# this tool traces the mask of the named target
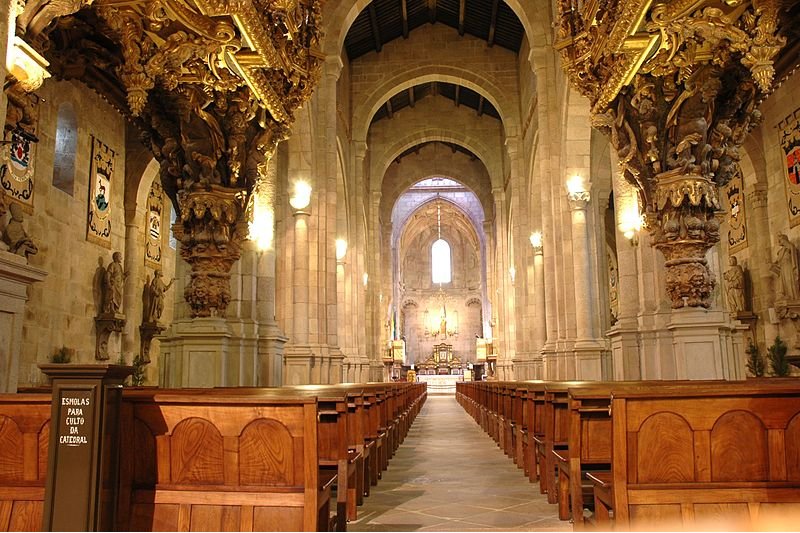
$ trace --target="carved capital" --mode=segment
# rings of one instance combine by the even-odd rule
[[[573,192],[568,192],[568,200],[571,210],[575,211],[582,210],[586,210],[591,199],[589,191],[577,191]]]

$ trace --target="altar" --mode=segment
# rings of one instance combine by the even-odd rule
[[[438,375],[432,374],[430,375],[417,375],[417,380],[420,382],[427,383],[427,390],[428,394],[455,394],[456,387],[456,383],[464,381],[464,375]]]

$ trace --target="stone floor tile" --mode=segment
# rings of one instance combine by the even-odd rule
[[[547,504],[546,496],[539,494],[538,485],[530,483],[523,473],[461,408],[452,396],[431,395],[411,428],[405,441],[398,449],[388,468],[359,511],[359,519],[347,525],[349,531],[534,531],[542,530],[571,531],[570,523],[558,521],[556,506]]]

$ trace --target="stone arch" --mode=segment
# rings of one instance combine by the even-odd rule
[[[382,181],[387,169],[394,159],[407,149],[429,141],[440,141],[453,143],[469,150],[479,158],[486,167],[493,187],[499,186],[500,174],[487,162],[493,160],[489,155],[493,150],[484,143],[462,131],[457,131],[444,128],[430,127],[418,130],[413,133],[401,138],[395,139],[393,143],[385,147],[383,152],[372,157],[372,165],[371,180]],[[373,190],[380,190],[380,183],[372,182]],[[376,165],[381,165],[377,169]]]
[[[367,7],[371,0],[341,0],[337,2],[330,2],[326,5],[331,7],[323,11],[323,24],[327,30],[322,43],[322,50],[326,55],[339,57],[343,52],[344,40],[352,24],[360,12]],[[549,4],[544,2],[532,2],[524,0],[504,0],[519,19],[525,31],[525,36],[529,43],[548,43],[552,33],[551,22],[551,13]]]
[[[472,72],[454,65],[434,64],[420,66],[400,72],[395,76],[374,87],[371,91],[353,111],[353,140],[366,140],[372,118],[380,107],[390,98],[401,91],[417,85],[436,81],[457,84],[473,90],[487,99],[497,110],[500,115],[503,127],[508,135],[519,130],[519,112],[496,82],[483,73]]]

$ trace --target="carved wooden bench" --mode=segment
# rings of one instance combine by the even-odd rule
[[[1,394],[0,399],[0,531],[33,531],[40,530],[42,526],[44,494],[48,460],[49,430],[51,414],[51,394]]]
[[[120,530],[165,530],[184,531],[199,529],[226,531],[289,530],[306,531],[324,531],[330,528],[330,492],[337,473],[319,469],[317,407],[316,397],[286,391],[282,397],[253,397],[216,391],[200,395],[197,391],[174,390],[170,391],[126,391],[123,398],[120,461],[120,491],[117,517]]]
[[[776,516],[790,520],[790,513],[800,512],[800,382],[793,380],[759,380],[718,385],[688,386],[643,390],[615,390],[612,402],[613,451],[612,458],[612,484],[614,523],[616,529],[649,528],[655,523],[674,529],[733,528],[759,528],[765,521]],[[797,522],[786,522],[784,528]]]

